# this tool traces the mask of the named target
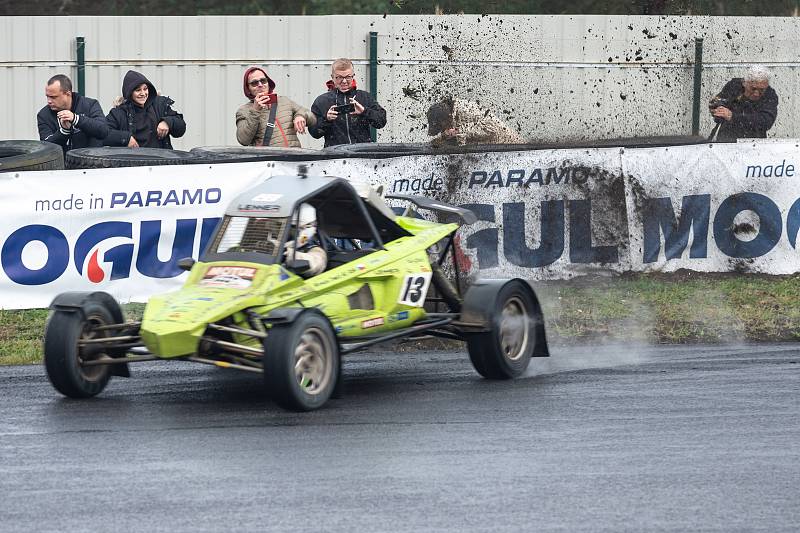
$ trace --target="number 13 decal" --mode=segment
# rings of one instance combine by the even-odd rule
[[[419,273],[406,275],[402,284],[398,302],[410,306],[421,307],[423,306],[432,275],[431,271],[426,273]]]

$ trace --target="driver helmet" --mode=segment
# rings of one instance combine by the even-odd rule
[[[298,232],[296,242],[298,248],[306,245],[309,241],[316,233],[317,223],[316,212],[315,208],[308,204],[306,203],[300,205],[299,211]]]

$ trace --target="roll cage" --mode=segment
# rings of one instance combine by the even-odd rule
[[[317,230],[323,245],[330,251],[341,251],[340,243],[357,241],[368,243],[371,250],[385,249],[383,244],[411,234],[394,221],[391,211],[374,198],[360,196],[351,183],[344,179],[302,175],[298,176],[275,176],[238,196],[226,213],[201,257],[204,262],[231,260],[271,264],[279,262],[286,243],[294,239],[293,228],[298,226],[300,205],[308,204],[316,209]],[[248,227],[258,221],[264,226],[281,227],[276,247],[241,246],[221,249],[226,234],[235,220],[249,218]],[[248,240],[259,244],[258,237]]]

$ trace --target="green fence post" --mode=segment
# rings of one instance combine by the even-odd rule
[[[85,40],[81,35],[76,38],[77,71],[77,92],[85,96]]]
[[[369,32],[369,70],[370,92],[373,98],[377,101],[377,73],[378,59],[377,42],[378,32]],[[370,134],[372,142],[376,142],[377,138],[377,131],[374,127],[370,127]]]
[[[703,57],[703,38],[695,38],[694,81],[693,105],[692,112],[692,135],[698,135],[699,133],[700,105],[701,93],[701,80]]]

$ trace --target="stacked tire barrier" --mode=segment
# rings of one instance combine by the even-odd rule
[[[58,144],[32,140],[7,140],[0,142],[0,172],[47,170],[64,170],[64,159],[62,149]]]
[[[616,146],[630,148],[697,144],[707,142],[704,138],[686,136],[656,137],[602,140],[586,143],[533,144],[488,144],[464,146],[448,145],[434,148],[430,143],[366,143],[335,146],[321,150],[294,148],[225,146],[196,147],[188,151],[152,148],[101,147],[76,149],[67,152],[65,160],[60,146],[42,141],[26,140],[0,141],[0,172],[43,170],[111,168],[195,164],[212,164],[268,161],[289,162],[349,158],[367,158],[376,159],[433,155],[443,155],[573,148],[598,148]]]
[[[548,144],[529,143],[525,144],[499,144],[445,145],[435,147],[428,143],[364,143],[333,146],[324,150],[341,158],[367,158],[376,159],[393,157],[462,154],[471,154],[524,151],[565,149],[619,147],[630,148],[636,148],[701,144],[708,142],[705,138],[697,136],[660,136],[656,137],[622,138],[592,141],[552,143]]]
[[[209,146],[207,147],[198,147],[191,149],[192,153],[202,158],[204,163],[213,163],[211,164],[268,161],[284,161],[288,162],[301,161],[310,161],[322,159],[328,159],[342,156],[338,154],[319,150],[299,148],[259,147],[231,146]]]
[[[100,147],[94,148],[84,148],[72,150],[67,152],[65,164],[67,169],[82,169],[115,168],[141,166],[155,166],[191,164],[204,162],[199,155],[184,151],[154,148]]]

